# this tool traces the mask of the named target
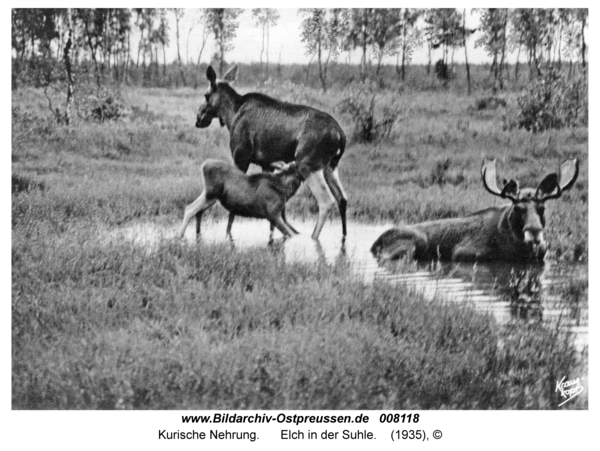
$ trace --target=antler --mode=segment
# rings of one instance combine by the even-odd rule
[[[512,179],[505,184],[502,190],[499,189],[497,185],[496,160],[490,160],[485,158],[481,170],[484,187],[490,193],[503,198],[510,198],[513,202],[517,200],[519,190],[518,183]],[[514,197],[511,193],[515,193]]]
[[[579,170],[579,164],[577,159],[570,159],[564,161],[560,169],[560,180],[559,184],[562,191],[569,189],[573,186],[578,176]]]
[[[553,192],[556,188],[556,193],[543,196],[538,196],[540,201],[544,201],[561,197],[562,193],[573,186],[578,176],[579,170],[578,159],[569,159],[564,161],[560,167],[560,175],[551,174],[544,179],[538,188],[538,193]],[[546,189],[545,186],[549,184],[549,183],[555,186],[550,189]]]

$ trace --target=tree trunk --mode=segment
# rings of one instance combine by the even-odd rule
[[[99,69],[97,60],[96,55],[96,49],[92,42],[91,37],[88,26],[87,20],[85,20],[84,15],[80,14],[83,22],[87,38],[88,44],[90,48],[90,53],[94,64],[98,95],[101,88],[101,83]]]
[[[379,76],[380,71],[382,63],[383,55],[383,50],[384,49],[380,48],[378,53],[378,62],[376,70],[376,76]]]
[[[519,59],[521,48],[521,44],[519,43],[517,55],[515,65],[515,76],[514,74],[515,80],[515,84],[518,80],[519,70]]]
[[[317,45],[317,53],[319,72],[319,76],[324,91],[326,91],[326,86],[323,74],[322,61],[322,53],[321,42],[320,39]]]
[[[363,52],[361,62],[361,79],[363,83],[366,81],[366,55],[367,49],[366,38],[367,37],[363,36]]]
[[[71,125],[71,107],[74,95],[72,66],[71,65],[71,54],[70,54],[72,46],[72,23],[71,12],[69,8],[68,11],[69,29],[67,42],[64,51],[65,67],[67,75],[68,84],[67,85],[67,96],[65,112],[65,121],[68,127]]]
[[[259,63],[260,70],[262,73],[263,61],[263,57],[265,45],[265,23],[263,23],[262,30],[262,45],[260,54]]]
[[[178,64],[181,78],[183,86],[186,86],[186,81],[181,60],[180,49],[180,35],[179,24],[180,18],[176,17],[176,30],[177,50]],[[178,14],[176,11],[176,16]]]
[[[189,41],[190,35],[192,31],[194,26],[194,22],[192,22],[192,25],[188,33],[186,44],[186,67],[190,64],[189,55]]]
[[[166,84],[166,78],[167,80],[166,73],[166,54],[164,42],[162,46],[163,52],[163,80]]]
[[[406,42],[407,36],[407,29],[406,27],[407,21],[404,21],[403,26],[403,33],[402,50],[402,54],[401,75],[401,79],[404,83],[405,79],[405,68],[406,58],[407,40]],[[405,12],[406,14],[406,9]]]
[[[432,46],[430,41],[428,41],[428,58],[427,71],[427,75],[429,76],[431,72],[431,66],[432,62],[431,59],[431,54]]]
[[[197,63],[196,80],[196,86],[198,86],[200,81],[200,72],[201,58],[206,42],[207,38],[206,37],[206,24],[204,24],[202,35],[203,41],[202,39],[202,44],[201,48],[199,52]]]
[[[471,85],[470,70],[467,53],[466,36],[466,9],[467,8],[463,9],[463,44],[465,51],[465,61],[467,78],[468,90],[468,94],[470,97],[471,93]]]
[[[584,31],[585,31],[586,19],[584,15],[582,15],[582,19],[581,20],[582,24],[581,31],[581,47],[582,67],[585,74],[587,72],[586,53],[586,45]]]
[[[401,71],[401,79],[404,83],[405,80],[406,74],[406,44],[403,44],[402,54]]]
[[[129,80],[128,79],[128,72],[130,57],[130,32],[128,29],[127,36],[127,49],[125,65],[123,77],[124,82],[127,84]]]
[[[266,77],[268,80],[269,76],[269,54],[270,34],[270,26],[268,21],[267,23],[267,37],[266,56]]]
[[[224,38],[225,37],[221,36],[221,39],[219,47],[220,47],[220,61],[219,66],[220,74],[223,74],[224,66],[224,55],[225,51],[224,46]]]
[[[307,65],[306,70],[306,85],[308,85],[310,72],[310,65],[314,57],[314,55],[312,55]]]
[[[505,16],[503,24],[503,46],[502,46],[500,63],[499,72],[499,86],[501,90],[504,89],[503,77],[502,72],[503,74],[503,68],[505,63],[506,43],[506,33],[508,18],[508,10],[505,11]]]
[[[558,67],[559,71],[561,70],[562,66],[562,59],[561,55],[562,45],[562,21],[559,30],[558,52]]]
[[[136,69],[140,68],[139,67],[140,58],[140,54],[143,44],[143,28],[140,32],[140,40],[138,44],[138,50],[136,64]]]

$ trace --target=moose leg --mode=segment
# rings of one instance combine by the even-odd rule
[[[230,213],[228,218],[228,222],[226,232],[226,237],[228,237],[231,241],[232,239],[231,230],[232,226],[235,216],[233,213]]]
[[[412,257],[418,258],[426,254],[428,247],[428,240],[425,234],[415,229],[408,226],[394,228],[386,231],[375,241],[371,248],[371,252],[376,256],[381,258],[394,260],[402,257],[408,254]]]
[[[310,174],[306,179],[307,186],[315,197],[317,201],[319,209],[319,213],[318,220],[312,235],[312,239],[318,239],[328,214],[335,203],[335,199],[325,179],[324,170],[322,169]]]
[[[203,212],[204,211],[199,211],[201,212],[196,213],[195,217],[196,221],[196,237],[200,236],[201,220]]]
[[[199,234],[199,229],[200,219],[203,211],[211,207],[215,202],[215,200],[208,200],[206,194],[205,190],[192,204],[188,205],[185,210],[183,222],[181,227],[179,231],[179,236],[183,237],[188,224],[192,217],[196,216],[197,222],[196,232]]]
[[[339,176],[338,168],[331,169],[330,167],[327,167],[324,172],[327,184],[334,196],[338,205],[339,210],[342,223],[343,233],[343,237],[345,237],[347,233],[346,220],[347,200],[347,196],[340,181]]]
[[[478,247],[475,245],[458,245],[454,250],[451,256],[451,260],[454,261],[461,262],[487,261],[491,260],[490,256],[494,255],[493,250],[486,247]]]

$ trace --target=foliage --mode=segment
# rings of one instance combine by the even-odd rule
[[[266,35],[266,77],[268,80],[269,74],[269,42],[270,28],[276,25],[280,17],[279,13],[276,9],[270,8],[254,8],[252,11],[252,16],[256,21],[256,26],[262,26],[262,46],[260,56],[260,64],[262,69],[263,54],[265,50],[265,33]]]
[[[327,67],[331,57],[336,58],[341,48],[342,43],[341,39],[347,27],[347,15],[340,14],[339,10],[327,10],[319,8],[303,9],[299,9],[298,14],[305,16],[301,24],[301,41],[305,44],[306,50],[306,55],[317,56],[319,70],[319,74],[322,84],[323,90],[327,91]]]
[[[352,118],[354,125],[353,138],[359,142],[372,142],[379,141],[390,136],[393,126],[397,120],[399,115],[399,110],[396,108],[389,108],[385,105],[380,115],[381,119],[376,119],[376,105],[375,101],[376,95],[373,91],[360,86],[356,86],[348,89],[345,95],[342,99],[336,106],[336,110],[341,114],[347,114]]]
[[[41,182],[38,182],[27,177],[16,174],[12,174],[11,187],[12,191],[12,195],[18,194],[24,192],[28,192],[34,190],[45,190],[45,184]]]
[[[178,32],[178,25],[169,30],[165,9],[145,8],[80,8],[72,10],[73,48],[72,65],[86,68],[85,76],[93,76],[97,87],[112,83],[142,86],[170,86],[179,80],[194,79],[195,88],[200,84],[202,77],[200,62],[209,34],[213,34],[218,47],[214,60],[224,71],[226,53],[230,50],[239,25],[240,9],[200,9],[202,28],[201,46],[195,67],[183,62],[178,50],[178,72],[169,72],[165,49],[174,39],[170,34]],[[319,78],[323,89],[329,89],[332,66],[339,51],[357,49],[361,52],[359,76],[364,83],[370,75],[369,55],[376,59],[375,75],[383,83],[387,69],[383,63],[383,57],[396,55],[396,72],[405,82],[406,68],[415,50],[426,40],[430,55],[427,73],[431,72],[431,51],[440,48],[445,65],[452,66],[451,55],[465,44],[466,36],[475,30],[465,30],[463,13],[452,8],[422,10],[418,9],[338,8],[327,9],[311,8],[317,13],[306,29],[300,31],[308,53],[319,61]],[[503,88],[507,77],[506,54],[518,51],[518,62],[515,68],[515,79],[518,79],[519,64],[525,57],[531,69],[530,79],[538,77],[550,66],[561,66],[564,60],[568,62],[570,75],[576,70],[586,71],[588,47],[585,39],[588,27],[588,9],[487,9],[479,8],[480,26],[475,37],[477,46],[483,46],[492,60],[493,89]],[[69,21],[66,9],[13,9],[11,41],[13,60],[13,89],[18,89],[20,84],[40,86],[40,74],[53,65],[61,67]],[[263,26],[263,46],[260,53],[261,69],[266,44],[268,70],[269,27],[276,24],[277,11],[267,8],[254,8],[252,15],[258,26]],[[474,80],[474,85],[489,85],[487,78],[482,81]],[[176,12],[176,26],[183,15],[183,9]],[[310,63],[304,74],[310,79]],[[347,80],[354,78],[354,74],[345,74]],[[468,84],[472,83],[467,69]],[[162,59],[157,55],[162,48]],[[281,75],[281,65],[276,74]]]
[[[447,66],[450,62],[448,58],[449,49],[463,46],[463,39],[462,18],[460,14],[456,9],[450,8],[437,8],[433,9],[428,9],[425,14],[425,33],[430,46],[434,49],[442,48],[443,60]]]
[[[219,60],[219,70],[222,75],[225,63],[225,53],[232,49],[232,41],[236,36],[238,25],[237,19],[244,9],[230,8],[212,8],[206,10],[206,16],[208,25],[212,29],[217,46],[217,53]]]
[[[491,8],[481,10],[480,19],[480,27],[481,35],[475,42],[475,48],[479,47],[483,47],[488,54],[493,57],[492,66],[492,71],[494,74],[494,82],[493,89],[495,93],[498,88],[503,89],[502,71],[504,67],[508,44],[508,35],[507,31],[509,18],[509,9],[502,9]]]
[[[509,126],[521,128],[535,132],[540,132],[550,129],[557,129],[565,127],[582,126],[587,126],[588,118],[588,89],[586,77],[582,76],[575,79],[569,79],[564,75],[559,74],[553,70],[549,70],[543,77],[532,82],[527,91],[518,98],[518,113],[515,119],[508,121]]]
[[[394,54],[394,44],[400,34],[403,23],[402,24],[401,9],[393,8],[387,9],[379,8],[374,11],[370,24],[372,37],[373,58],[377,58],[377,64],[376,75],[379,75],[383,58],[384,56],[388,56]]]
[[[451,79],[451,75],[452,75],[449,69],[448,65],[443,59],[439,59],[436,63],[434,69],[437,78],[441,81],[445,82]]]
[[[474,110],[478,111],[494,109],[497,109],[501,107],[506,107],[507,103],[505,99],[497,97],[486,97],[477,99],[473,107]]]
[[[360,75],[363,82],[366,80],[367,75],[366,71],[367,63],[367,50],[374,42],[374,37],[372,31],[372,23],[376,8],[356,8],[351,10],[347,32],[344,41],[345,48],[351,49],[360,48],[362,52],[360,67]]]
[[[394,39],[391,46],[390,54],[397,55],[396,71],[404,81],[406,77],[406,65],[411,63],[414,51],[421,47],[423,43],[423,37],[422,32],[417,26],[417,21],[423,14],[425,10],[417,9],[402,8],[399,13],[399,21],[400,31]],[[401,54],[401,65],[399,69],[398,62]]]
[[[131,109],[126,106],[122,101],[111,96],[101,99],[93,98],[89,100],[92,104],[90,111],[90,116],[93,118],[102,122],[106,120],[115,120],[127,116],[131,113]]]
[[[489,8],[491,9],[480,9],[480,22],[479,29],[481,33],[475,42],[475,48],[479,47],[483,47],[486,52],[495,59],[502,53],[507,44],[507,39],[506,28],[508,20],[508,9]]]

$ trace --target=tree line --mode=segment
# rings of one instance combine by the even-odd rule
[[[503,89],[509,69],[509,55],[516,55],[513,75],[517,79],[525,63],[530,79],[538,78],[551,67],[561,70],[567,63],[569,76],[576,70],[587,72],[587,45],[588,9],[499,9],[493,8],[472,10],[451,8],[423,9],[400,8],[392,9],[370,8],[351,9],[335,8],[303,8],[297,12],[302,18],[300,37],[310,58],[309,65],[316,63],[322,88],[329,89],[328,67],[343,51],[359,53],[358,74],[362,81],[378,77],[385,57],[395,57],[395,72],[399,80],[404,81],[414,53],[423,47],[428,53],[427,72],[446,82],[453,78],[455,55],[459,52],[463,53],[469,92],[471,87],[467,42],[475,38],[474,46],[483,48],[489,57],[494,91]],[[86,65],[99,88],[105,80],[143,84],[149,79],[166,81],[167,77],[166,48],[174,44],[177,50],[178,85],[196,85],[203,79],[200,66],[205,46],[212,37],[216,51],[210,58],[223,74],[227,53],[232,50],[243,9],[161,9],[145,8],[123,9],[12,9],[12,26],[13,85],[16,78],[48,79],[57,62],[65,62],[65,49],[69,43],[69,60],[76,65]],[[257,8],[251,11],[255,25],[262,30],[262,46],[260,50],[260,68],[266,79],[269,75],[269,34],[272,27],[277,26],[279,15],[275,9]],[[478,25],[467,28],[467,16],[477,13]],[[197,54],[190,56],[190,42],[197,42],[200,48]],[[439,50],[442,56],[434,63],[432,59],[433,50]],[[184,30],[182,20],[186,15],[191,17]]]

